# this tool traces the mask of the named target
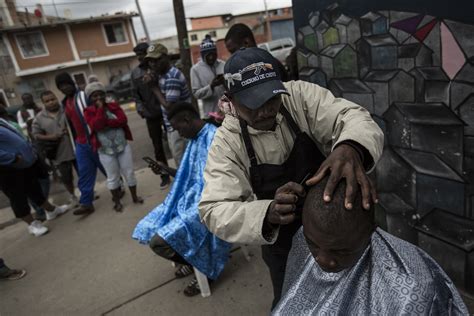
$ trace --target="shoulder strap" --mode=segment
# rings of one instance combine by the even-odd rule
[[[280,113],[284,116],[291,128],[295,134],[300,134],[301,132],[301,130],[295,122],[291,115],[284,105],[282,105],[280,109]]]
[[[253,146],[251,142],[250,136],[248,131],[247,124],[244,120],[240,119],[239,120],[239,121],[245,146],[247,151],[248,157],[249,157],[251,166],[257,166],[257,161],[255,153]]]

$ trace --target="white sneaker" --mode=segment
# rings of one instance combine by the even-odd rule
[[[58,206],[51,212],[46,212],[46,219],[49,221],[53,220],[59,216],[63,214],[69,210],[69,205],[61,205],[63,206]]]
[[[40,221],[36,220],[35,219],[28,227],[28,229],[29,233],[37,237],[41,236],[45,234],[49,231],[47,227],[43,226],[43,225]]]

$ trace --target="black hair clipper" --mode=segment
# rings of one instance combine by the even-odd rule
[[[302,215],[302,212],[305,200],[305,197],[299,197],[299,198],[296,205],[296,217],[297,219],[301,219]],[[303,186],[305,193],[307,194],[310,188],[307,184],[306,186],[306,181],[310,178],[312,174],[310,173],[308,173],[300,182],[299,184]]]

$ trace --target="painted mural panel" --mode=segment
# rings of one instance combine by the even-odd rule
[[[390,232],[422,247],[438,260],[457,283],[473,294],[474,292],[474,272],[474,139],[474,42],[471,37],[474,32],[474,2],[465,0],[454,3],[424,0],[417,1],[375,0],[293,0],[295,28],[303,40],[298,42],[299,69],[303,72],[300,79],[327,86],[335,95],[358,103],[371,112],[386,134],[386,148],[376,171],[376,176],[380,200],[378,219]],[[449,256],[456,257],[458,261],[454,264]],[[308,64],[310,54],[314,61]]]

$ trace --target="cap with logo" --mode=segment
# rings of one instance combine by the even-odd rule
[[[168,54],[168,50],[167,49],[164,45],[160,44],[156,44],[154,45],[150,45],[147,50],[147,56],[146,54],[145,58],[150,58],[157,59],[164,55]]]
[[[278,69],[276,59],[268,52],[259,48],[253,47],[251,48],[243,48],[235,52],[227,61],[224,68],[224,76],[229,93],[241,104],[252,110],[257,109],[270,99],[278,95],[285,94],[289,94],[283,84]]]

